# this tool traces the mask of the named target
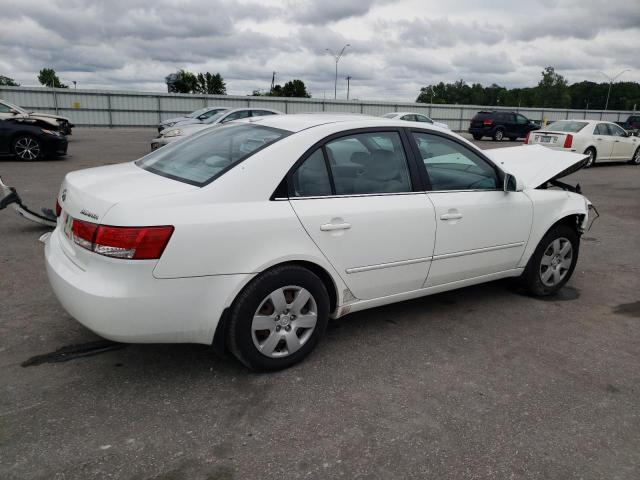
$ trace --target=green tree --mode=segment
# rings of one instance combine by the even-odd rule
[[[310,98],[311,96],[308,92],[305,85],[303,81],[299,79],[295,79],[290,81],[286,82],[282,88],[282,95],[286,97]]]
[[[48,87],[63,88],[68,88],[68,85],[62,84],[54,69],[50,68],[44,68],[39,71],[38,79],[41,84]]]
[[[15,80],[11,78],[6,76],[0,75],[0,86],[20,86]]]
[[[568,108],[571,103],[571,99],[568,87],[568,83],[563,76],[555,72],[554,67],[548,66],[541,72],[542,78],[538,84],[537,94],[538,98],[537,104],[543,107]]]
[[[226,95],[226,84],[220,73],[212,74],[208,72],[197,74],[196,92],[199,93],[221,95]]]
[[[169,93],[193,93],[197,91],[197,85],[198,81],[196,75],[184,69],[181,69],[165,77],[165,82],[167,85],[167,89]]]

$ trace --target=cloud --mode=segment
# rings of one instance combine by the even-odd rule
[[[242,94],[268,87],[274,70],[279,82],[301,77],[315,97],[334,90],[335,63],[325,49],[337,50],[350,43],[338,66],[338,95],[346,94],[346,75],[352,76],[351,91],[352,97],[394,100],[414,100],[421,85],[464,78],[466,82],[497,83],[508,86],[536,85],[542,69],[549,64],[573,80],[603,80],[599,70],[613,72],[632,67],[624,79],[640,81],[640,57],[636,51],[640,40],[640,9],[636,0],[618,0],[615,5],[599,0],[529,0],[526,7],[508,0],[485,1],[453,0],[426,3],[422,0],[187,0],[0,0],[0,75],[8,75],[24,85],[37,85],[37,72],[44,67],[53,67],[66,83],[76,79],[80,88],[109,88],[165,90],[164,77],[180,68],[221,73],[226,80],[229,93]]]

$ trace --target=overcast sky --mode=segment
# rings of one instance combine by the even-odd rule
[[[24,85],[37,85],[37,73],[44,65],[56,69],[63,82],[77,81],[80,88],[110,88],[165,91],[164,76],[178,69],[220,72],[227,82],[227,93],[245,95],[256,89],[268,89],[272,71],[277,71],[277,83],[300,77],[306,83],[314,97],[333,96],[334,62],[324,49],[340,50],[344,44],[351,43],[339,64],[338,97],[346,96],[346,75],[351,75],[351,97],[367,99],[414,100],[421,86],[435,82],[463,79],[469,83],[498,84],[510,87],[536,85],[543,67],[551,65],[571,82],[585,80],[604,81],[599,69],[611,74],[630,68],[620,79],[640,81],[640,0],[531,0],[524,2],[509,0],[474,1],[468,0],[351,0],[183,0],[0,0],[0,75],[8,75]]]

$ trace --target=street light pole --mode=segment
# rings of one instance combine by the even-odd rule
[[[349,76],[346,77],[347,83],[347,100],[349,100],[350,86],[350,79],[353,77],[349,75]]]
[[[630,69],[625,69],[620,72],[616,75],[612,77],[601,71],[598,72],[605,76],[605,77],[609,79],[609,86],[606,101],[605,108],[605,112],[608,108],[608,103],[609,101],[612,84],[614,81],[624,73],[628,71],[630,71]]]
[[[328,53],[334,57],[335,63],[335,70],[334,91],[334,98],[337,98],[337,90],[338,68],[338,63],[344,54],[346,48],[350,46],[350,44],[346,44],[341,50],[338,54],[333,53],[330,49],[325,49]]]

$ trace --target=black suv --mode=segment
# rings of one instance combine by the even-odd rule
[[[492,111],[482,111],[477,113],[472,119],[468,130],[476,141],[485,136],[491,137],[496,141],[501,141],[505,138],[515,141],[519,138],[524,138],[530,131],[539,129],[540,126],[519,113],[504,111]]]

